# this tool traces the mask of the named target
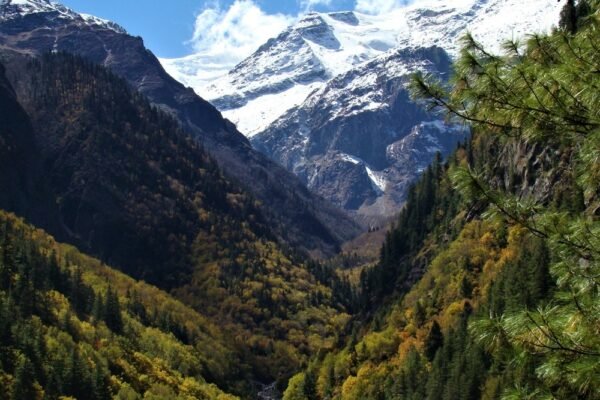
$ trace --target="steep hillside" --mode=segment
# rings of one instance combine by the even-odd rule
[[[0,66],[0,107],[2,111],[0,115],[0,126],[2,126],[2,134],[0,138],[0,170],[4,171],[0,183],[2,188],[11,188],[11,190],[3,190],[0,194],[0,202],[8,208],[23,210],[24,199],[33,195],[34,189],[40,182],[35,181],[29,171],[41,168],[37,158],[38,153],[34,144],[33,130],[28,117],[18,102],[12,86],[6,79],[4,66]]]
[[[597,275],[600,268],[599,99],[598,92],[599,2],[579,2],[573,13],[564,12],[560,30],[548,36],[535,36],[524,46],[512,46],[505,56],[494,56],[468,37],[449,93],[441,83],[417,76],[412,84],[415,93],[448,113],[450,118],[470,121],[475,132],[471,141],[457,151],[444,166],[434,162],[411,192],[407,205],[385,240],[378,265],[362,273],[363,322],[337,351],[315,358],[302,373],[291,379],[283,399],[598,399],[600,391],[599,290]]]
[[[49,225],[48,229],[62,239],[75,243],[83,249],[92,251],[108,262],[114,263],[133,275],[169,286],[189,280],[189,249],[197,233],[219,223],[224,231],[239,232],[241,224],[249,224],[247,229],[261,236],[267,232],[261,215],[250,197],[223,177],[216,163],[197,145],[183,134],[174,120],[153,108],[139,95],[131,91],[125,83],[103,69],[67,55],[43,56],[39,62],[20,57],[13,58],[9,64],[8,75],[28,118],[30,143],[18,143],[21,153],[31,153],[40,159],[45,175],[45,188],[55,200],[46,214],[58,214],[58,225]],[[44,207],[33,199],[24,198],[16,205],[33,203],[31,209]],[[21,164],[24,174],[42,172],[29,169],[29,165]],[[6,168],[3,173],[9,173],[16,168]],[[167,246],[156,245],[166,239]],[[34,221],[43,226],[45,221]]]
[[[130,278],[81,253],[72,246],[57,243],[47,234],[28,225],[13,215],[0,210],[0,399],[56,398],[63,396],[85,399],[137,398],[141,395],[150,398],[173,399],[193,398],[204,399],[232,399],[237,397],[223,393],[214,383],[224,387],[243,376],[234,352],[227,342],[223,331],[205,318],[158,289]]]
[[[173,115],[187,133],[198,139],[202,145],[217,161],[227,175],[236,180],[261,203],[259,207],[272,226],[273,233],[292,246],[319,254],[334,254],[342,242],[352,237],[358,232],[358,228],[350,218],[320,198],[311,194],[298,179],[259,153],[253,150],[246,138],[211,105],[168,75],[154,55],[145,48],[141,38],[128,35],[123,29],[112,23],[90,16],[78,14],[59,4],[46,0],[1,0],[0,5],[0,43],[4,49],[11,49],[19,53],[38,56],[51,51],[61,51],[79,55],[94,63],[105,66],[117,75],[125,79],[132,88],[144,95],[157,107]]]
[[[13,55],[6,71],[13,84],[4,92],[18,113],[4,117],[21,126],[17,132],[30,140],[13,149],[11,130],[1,132],[3,152],[17,151],[36,160],[38,164],[17,163],[0,170],[0,181],[9,181],[13,175],[24,175],[40,186],[24,189],[26,196],[8,186],[4,188],[1,206],[18,212],[56,235],[139,279],[143,279],[168,290],[229,332],[232,344],[242,360],[240,367],[254,379],[268,381],[289,376],[312,354],[322,347],[330,347],[348,319],[345,301],[332,291],[333,286],[343,287],[343,282],[316,276],[301,260],[283,251],[252,197],[222,174],[217,165],[194,140],[182,134],[175,120],[150,105],[143,96],[131,91],[127,83],[106,70],[74,56],[58,53],[33,59]]]

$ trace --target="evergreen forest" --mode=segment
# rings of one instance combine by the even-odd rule
[[[559,24],[552,32],[503,43],[503,53],[492,53],[467,33],[449,81],[415,73],[410,84],[412,96],[425,108],[472,131],[448,158],[438,155],[409,191],[405,204],[388,227],[376,257],[346,254],[324,260],[280,240],[262,204],[223,169],[203,144],[186,133],[169,110],[159,108],[106,68],[66,52],[53,52],[40,57],[0,50],[0,400],[217,399],[314,400],[600,400],[600,1],[596,0],[565,1]],[[379,235],[379,228],[368,231],[366,238]]]

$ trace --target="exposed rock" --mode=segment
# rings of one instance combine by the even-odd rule
[[[409,186],[429,164],[438,152],[445,156],[454,149],[457,143],[465,139],[469,131],[460,126],[448,126],[436,116],[428,114],[420,105],[411,100],[407,88],[411,74],[417,71],[444,76],[449,73],[450,60],[442,48],[410,48],[391,52],[333,79],[322,89],[315,92],[298,108],[289,112],[252,140],[256,147],[298,175],[310,189],[343,208],[361,217],[367,224],[378,224],[396,213],[403,203]]]

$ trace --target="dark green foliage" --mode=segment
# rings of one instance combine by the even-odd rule
[[[11,391],[11,400],[35,399],[36,395],[36,391],[34,386],[36,377],[32,364],[26,356],[21,356],[15,371],[15,379]]]
[[[575,0],[566,0],[565,4],[560,14],[559,27],[570,34],[575,34],[582,23],[582,19],[588,16],[592,11],[592,7],[588,1],[589,0],[580,0],[576,2]]]
[[[422,302],[420,300],[416,303],[414,315],[414,320],[417,327],[420,327],[425,323],[426,319],[426,313]]]
[[[92,310],[95,298],[93,290],[88,286],[84,284],[82,277],[82,273],[80,269],[76,268],[65,286],[69,287],[69,299],[74,305],[74,307],[79,316],[88,315]]]
[[[434,358],[439,348],[443,345],[444,341],[444,337],[438,322],[434,320],[424,344],[424,352],[429,361],[433,361]]]
[[[90,386],[90,372],[87,368],[85,363],[80,354],[78,349],[74,347],[71,351],[68,357],[64,372],[64,382],[66,382],[66,392],[77,398],[87,397]]]
[[[419,181],[410,189],[407,200],[407,205],[401,212],[395,227],[388,232],[381,250],[380,260],[377,266],[361,273],[361,283],[362,303],[365,310],[369,310],[376,304],[396,290],[406,291],[414,281],[418,279],[418,275],[412,275],[416,265],[410,260],[421,247],[426,237],[434,231],[445,232],[450,228],[452,220],[459,211],[460,199],[456,192],[451,189],[445,173],[455,159],[451,159],[447,165],[443,164],[439,153],[432,164],[424,173]],[[460,145],[459,151],[464,150],[464,146]],[[459,228],[455,225],[453,229]]]
[[[481,389],[487,374],[486,356],[480,347],[473,343],[473,339],[468,336],[467,325],[469,312],[465,311],[458,327],[450,331],[444,341],[439,326],[435,321],[425,345],[426,356],[431,362],[431,369],[427,370],[425,366],[426,361],[416,349],[411,349],[403,366],[386,380],[384,390],[386,394],[385,398],[418,400],[422,399],[439,400],[477,400],[481,398]]]
[[[144,323],[148,323],[148,316],[146,312],[146,309],[143,304],[136,290],[132,292],[128,291],[127,296],[129,300],[127,304],[127,308],[132,314],[136,316]],[[100,303],[98,307],[103,307]]]
[[[542,299],[546,298],[553,284],[549,269],[550,263],[549,252],[544,241],[539,238],[532,237],[527,239],[523,244],[519,257],[513,262],[508,263],[490,289],[488,302],[491,315],[500,315],[506,311],[514,311],[526,308],[531,309],[536,307]]]
[[[121,314],[121,308],[118,296],[116,292],[109,286],[106,293],[105,297],[104,308],[104,320],[109,328],[114,332],[118,334],[122,333],[123,328],[123,324]]]
[[[566,31],[572,34],[576,33],[577,29],[577,10],[575,4],[575,0],[567,0],[560,14],[559,26]]]
[[[310,369],[305,373],[304,387],[303,392],[304,390],[304,395],[307,400],[318,400],[316,388],[316,377],[313,371]]]
[[[597,5],[592,6],[592,1],[590,0],[581,0],[577,1],[576,14],[578,18],[579,25],[582,25],[583,19],[590,16]]]
[[[355,287],[344,277],[340,277],[336,271],[338,265],[334,263],[330,265],[327,263],[323,263],[313,260],[309,260],[307,263],[307,268],[320,283],[331,288],[334,302],[334,304],[338,304],[351,313],[356,312],[359,308],[359,295],[358,295]],[[317,301],[316,300],[315,305],[322,304]]]
[[[405,366],[388,377],[385,383],[385,387],[380,389],[381,390],[372,397],[375,399],[386,399],[390,398],[395,399],[415,400],[424,399],[425,392],[423,383],[426,379],[426,371],[424,362],[419,353],[415,348],[411,348],[407,356],[407,360]]]
[[[437,364],[434,362],[434,369],[439,366],[443,368],[439,371],[433,371],[432,376],[442,376],[442,381],[437,383],[443,387],[443,395],[442,399],[462,399],[466,400],[469,399],[475,400],[480,398],[481,394],[481,387],[485,379],[487,367],[485,361],[485,356],[481,348],[474,344],[467,332],[467,323],[468,319],[464,318],[457,329],[449,332],[447,339],[440,351],[441,357]],[[447,375],[444,374],[445,371],[450,373]]]
[[[10,393],[13,399],[32,399],[36,397],[36,384],[42,389],[46,388],[51,399],[61,394],[70,395],[83,399],[106,399],[107,397],[95,397],[88,391],[92,384],[91,374],[75,346],[71,350],[70,355],[53,355],[51,360],[47,350],[42,326],[40,319],[62,326],[68,332],[73,331],[70,324],[71,314],[66,312],[64,321],[55,321],[46,308],[47,299],[46,294],[49,290],[61,291],[69,300],[79,315],[84,318],[88,312],[94,299],[94,291],[82,281],[80,268],[73,268],[71,273],[63,272],[63,268],[59,267],[55,252],[46,258],[33,243],[26,237],[24,232],[11,229],[6,218],[1,218],[4,226],[0,244],[2,264],[11,273],[8,280],[14,283],[14,288],[3,288],[0,293],[0,369],[9,372],[14,368],[14,382]],[[108,372],[104,370],[104,375],[100,379],[106,380]],[[14,351],[18,351],[17,362],[14,357]]]

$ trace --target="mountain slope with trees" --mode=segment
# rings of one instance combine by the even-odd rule
[[[175,120],[152,106],[122,80],[104,68],[68,54],[58,53],[34,59],[13,55],[7,56],[7,74],[11,82],[4,81],[6,99],[16,113],[2,116],[16,127],[0,132],[2,152],[26,155],[36,162],[17,162],[0,170],[1,181],[15,181],[14,174],[27,176],[22,189],[5,191],[0,206],[15,212],[55,235],[59,240],[71,243],[132,276],[169,291],[230,333],[228,339],[240,358],[239,367],[248,382],[252,379],[267,381],[288,377],[311,355],[322,347],[331,347],[349,317],[344,299],[334,292],[348,286],[340,279],[324,280],[297,255],[280,245],[252,196],[226,178],[211,157],[192,139],[183,134]]]
[[[197,140],[218,163],[225,175],[234,180],[261,203],[256,205],[271,225],[271,230],[282,241],[293,247],[320,255],[334,255],[340,244],[358,234],[359,228],[350,217],[319,197],[312,195],[296,177],[260,153],[254,150],[246,138],[210,104],[167,74],[156,57],[145,46],[142,38],[129,35],[125,30],[114,24],[81,15],[57,3],[47,0],[27,0],[19,1],[1,0],[0,5],[0,42],[2,47],[24,55],[38,57],[50,52],[65,52],[79,56],[95,64],[103,66],[126,81],[131,89],[144,95],[154,106],[171,115],[186,134]]]
[[[56,399],[62,396],[83,399],[131,399],[142,398],[181,399],[185,398],[224,399],[237,398],[221,391],[215,384],[227,386],[241,376],[234,351],[225,341],[224,333],[208,319],[198,314],[164,292],[109,268],[98,260],[84,255],[70,245],[60,244],[44,232],[32,227],[13,215],[0,210],[0,388],[0,398],[15,400],[41,398]]]
[[[422,103],[446,112],[450,122],[470,123],[474,136],[445,161],[439,155],[409,192],[407,204],[385,238],[377,264],[362,268],[355,288],[334,269],[337,261],[321,263],[303,258],[283,245],[256,198],[224,174],[200,144],[182,131],[177,120],[157,108],[108,69],[76,56],[58,52],[34,57],[3,49],[0,87],[0,207],[27,219],[70,245],[62,244],[11,214],[0,210],[0,389],[0,399],[57,398],[232,398],[232,394],[254,399],[262,383],[288,384],[283,399],[474,399],[599,399],[600,387],[600,270],[600,51],[600,5],[599,1],[567,1],[559,29],[549,35],[534,35],[525,43],[506,42],[504,56],[492,54],[467,35],[450,84],[425,76],[414,76],[411,90]],[[73,245],[97,258],[81,254]]]
[[[413,91],[435,108],[444,109],[452,120],[468,120],[474,128],[474,137],[443,165],[435,162],[411,192],[411,199],[384,243],[379,264],[362,274],[363,322],[337,351],[319,356],[290,381],[283,399],[598,399],[600,391],[600,298],[597,278],[600,266],[600,174],[600,129],[598,88],[600,5],[597,1],[567,2],[559,30],[550,35],[534,35],[524,44],[506,43],[506,55],[498,56],[490,53],[468,36],[450,88],[427,77],[415,77]]]

